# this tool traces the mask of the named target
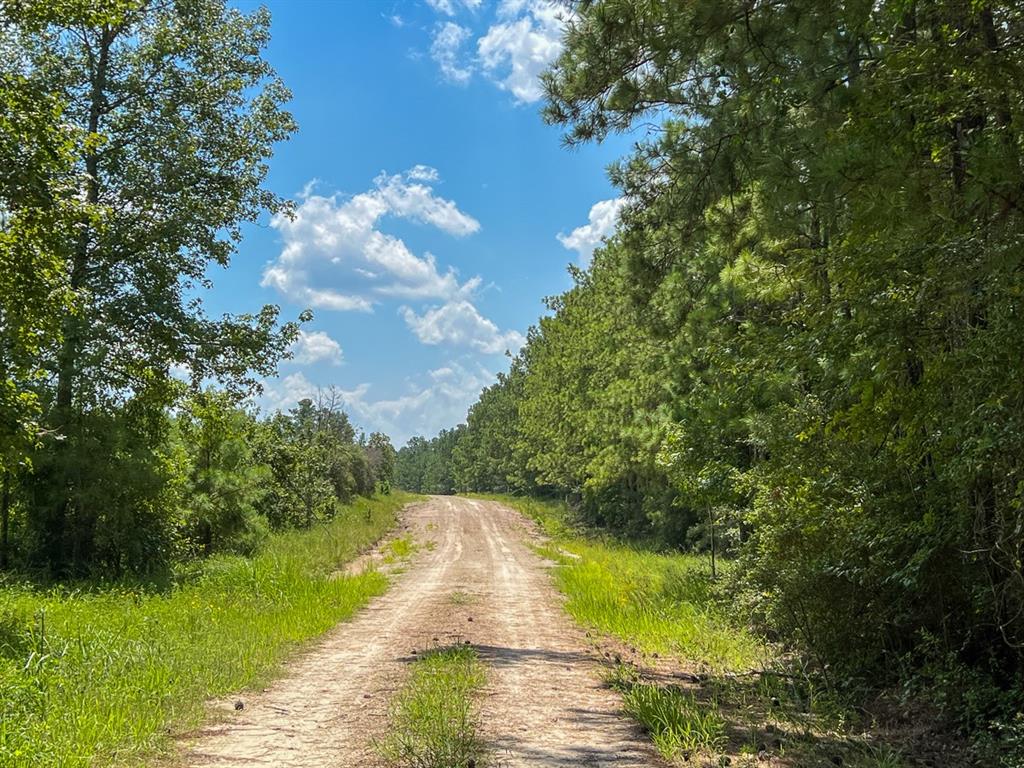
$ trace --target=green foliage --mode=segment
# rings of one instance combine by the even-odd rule
[[[618,230],[530,333],[507,378],[485,393],[457,435],[450,471],[459,490],[512,489],[565,497],[590,524],[677,544],[725,546],[739,557],[727,580],[737,603],[760,627],[803,655],[834,695],[847,695],[961,665],[973,673],[974,696],[948,701],[946,715],[977,736],[1018,706],[1024,647],[1024,397],[1022,299],[1024,292],[1024,12],[1017,2],[676,3],[665,0],[598,0],[576,5],[562,54],[545,77],[547,120],[565,127],[568,144],[597,140],[652,120],[660,122],[610,171],[626,202]]]
[[[518,404],[521,386],[524,378],[522,366],[515,360],[509,374],[499,373],[497,383],[481,392],[479,399],[469,410],[466,428],[459,434],[452,452],[452,464],[453,484],[456,490],[501,493],[528,488],[532,484],[520,470],[519,453],[522,449],[518,426]]]
[[[397,458],[397,453],[388,436],[379,432],[373,432],[365,443],[365,451],[369,472],[375,480],[378,491],[389,494],[394,483]]]
[[[321,396],[317,402],[305,399],[287,413],[277,413],[263,424],[257,436],[256,458],[269,468],[272,478],[269,492],[260,503],[269,522],[276,528],[291,525],[306,526],[333,517],[338,503],[348,503],[355,495],[369,495],[373,493],[376,481],[364,446],[356,442],[356,436],[346,414],[338,408],[331,395]]]
[[[187,730],[204,718],[206,700],[262,683],[281,660],[301,642],[322,633],[350,615],[387,586],[384,576],[371,572],[356,577],[338,577],[337,569],[392,526],[397,509],[410,498],[396,493],[342,510],[331,523],[306,531],[274,534],[256,556],[218,555],[184,569],[170,588],[154,589],[127,582],[45,590],[18,585],[0,587],[0,764],[14,768],[105,765],[115,760],[151,765],[155,755],[168,747],[168,728]]]
[[[155,576],[172,564],[177,548],[179,480],[181,471],[169,449],[170,420],[162,413],[153,413],[148,406],[131,401],[122,409],[94,409],[77,417],[61,451],[53,451],[44,446],[31,455],[32,472],[17,495],[17,513],[23,534],[20,543],[24,562],[30,569],[44,571],[56,561],[64,573],[86,575],[97,572],[116,577],[130,572]]]
[[[410,679],[396,695],[391,706],[388,734],[376,747],[388,765],[397,768],[469,768],[483,765],[485,747],[478,733],[478,722],[473,697],[485,682],[484,670],[471,646],[460,645],[432,650],[423,654],[412,664]]]
[[[1020,378],[1007,374],[1020,354],[1021,232],[1021,11],[1015,3],[786,3],[776,6],[638,4],[610,0],[585,6],[548,81],[548,118],[567,126],[571,142],[629,127],[651,108],[663,107],[664,129],[612,173],[631,204],[619,236],[634,303],[649,332],[672,352],[666,374],[675,394],[663,459],[685,498],[703,497],[737,511],[747,533],[737,579],[756,616],[844,679],[897,672],[896,658],[915,647],[922,631],[944,638],[945,648],[986,667],[994,659],[1011,679],[1020,668],[1022,588],[1020,538],[1021,409]],[[640,51],[648,65],[634,68]]]
[[[444,430],[436,437],[429,441],[421,437],[413,437],[397,454],[395,470],[395,482],[400,488],[412,492],[434,494],[450,494],[455,492],[454,469],[452,462],[452,454],[463,428],[451,430]]]
[[[659,752],[668,759],[681,756],[689,760],[696,754],[715,750],[724,744],[726,723],[713,704],[709,702],[698,702],[692,694],[676,686],[661,686],[641,681],[631,669],[619,666],[613,672],[608,684],[623,695],[624,710],[646,729]]]
[[[565,524],[566,508],[558,504],[498,496],[493,497],[522,511],[540,523],[557,548],[547,553],[560,562],[555,577],[560,590],[568,597],[564,607],[580,624],[613,636],[644,652],[674,655],[702,669],[715,672],[744,672],[763,667],[768,653],[763,643],[735,622],[735,615],[719,603],[719,596],[711,579],[708,559],[684,554],[661,554],[609,541],[584,539]]]
[[[260,427],[252,416],[236,406],[229,395],[208,390],[191,397],[179,411],[176,422],[183,450],[187,453],[188,476],[182,495],[182,507],[184,511],[183,534],[187,547],[198,554],[207,555],[221,550],[245,554],[255,551],[267,532],[267,520],[259,515],[260,505],[270,491],[271,472],[269,467],[257,462],[252,448]]]
[[[261,54],[268,40],[269,18],[263,9],[247,15],[218,0],[165,4],[27,0],[0,4],[0,262],[0,480],[3,486],[3,568],[15,554],[60,576],[99,567],[113,573],[163,567],[174,553],[181,474],[167,454],[167,414],[184,389],[170,374],[175,365],[190,371],[194,383],[211,379],[237,395],[255,390],[259,378],[271,375],[297,333],[296,323],[279,324],[276,306],[250,314],[213,320],[204,315],[199,289],[209,284],[208,267],[227,265],[236,248],[242,223],[280,209],[282,202],[262,187],[273,145],[287,137],[295,126],[281,106],[289,95]],[[205,490],[188,489],[208,518],[230,513]],[[219,482],[208,467],[205,478],[188,480],[203,487]],[[9,538],[12,531],[25,532],[17,550]],[[225,519],[217,523],[226,530],[239,523]]]

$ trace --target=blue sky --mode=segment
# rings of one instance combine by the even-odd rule
[[[269,219],[247,228],[238,255],[227,270],[213,274],[214,287],[205,300],[212,313],[253,311],[265,303],[278,303],[287,319],[310,307],[315,316],[277,379],[267,381],[260,403],[264,409],[286,408],[320,388],[337,387],[354,422],[366,430],[385,430],[399,446],[415,433],[429,436],[464,419],[467,407],[508,363],[504,350],[517,350],[527,329],[544,310],[542,298],[568,288],[567,263],[585,263],[594,244],[613,227],[618,203],[604,169],[628,149],[626,138],[570,151],[562,146],[559,129],[542,124],[536,75],[561,48],[559,10],[541,0],[424,0],[420,2],[339,2],[291,0],[267,3],[272,15],[272,41],[266,55],[294,95],[289,107],[300,127],[291,140],[279,146],[270,164],[268,187],[296,204],[295,220]],[[249,11],[258,4],[236,0],[237,7]]]

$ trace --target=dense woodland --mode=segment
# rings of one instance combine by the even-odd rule
[[[267,12],[240,13],[219,0],[151,4],[127,0],[0,0],[0,571],[43,579],[151,575],[212,552],[251,552],[270,529],[308,526],[332,516],[340,503],[391,484],[426,492],[492,491],[566,497],[589,525],[671,547],[724,551],[734,562],[719,586],[752,625],[800,654],[830,690],[861,700],[883,688],[920,701],[975,741],[1024,746],[1024,293],[1024,6],[1011,0],[722,0],[583,0],[574,4],[563,53],[546,77],[546,115],[572,146],[628,131],[636,149],[610,170],[626,203],[618,230],[530,332],[527,343],[458,427],[394,451],[385,435],[360,436],[329,391],[284,413],[260,418],[247,403],[295,342],[304,315],[287,322],[272,305],[250,315],[209,317],[201,294],[239,247],[242,225],[285,207],[263,184],[273,146],[293,133],[287,90],[261,55],[270,35]]]
[[[53,577],[156,573],[177,562],[219,551],[250,551],[268,529],[310,524],[331,517],[339,503],[388,485],[395,453],[385,435],[358,436],[330,392],[271,418],[258,418],[245,403],[264,377],[273,375],[297,334],[298,322],[281,322],[273,305],[251,315],[211,318],[203,312],[201,293],[237,249],[241,225],[284,205],[262,186],[273,144],[290,136],[295,124],[282,106],[289,94],[262,56],[270,32],[266,10],[244,14],[217,0],[165,3],[71,0],[24,2],[0,1],[0,523],[0,569]]]
[[[1024,657],[1024,6],[1019,3],[918,0],[676,3],[660,1],[604,0],[576,4],[566,48],[546,78],[546,116],[573,146],[625,130],[637,139],[634,151],[610,170],[627,203],[619,229],[535,326],[506,374],[482,393],[465,423],[430,440],[416,438],[398,453],[397,484],[434,493],[493,491],[566,496],[590,524],[676,547],[724,548],[737,560],[722,588],[766,634],[798,650],[830,688],[861,697],[899,682],[898,695],[929,701],[930,711],[976,741],[1024,742]]]

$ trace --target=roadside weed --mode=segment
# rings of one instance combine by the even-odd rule
[[[385,562],[392,562],[407,559],[415,553],[418,547],[411,536],[405,536],[392,539],[387,545],[390,552],[385,558]]]
[[[485,684],[485,673],[473,647],[462,645],[437,649],[426,653],[413,663],[410,678],[391,704],[389,732],[376,746],[379,753],[388,765],[397,768],[483,768],[484,746],[477,733],[478,723],[473,704],[474,694]]]
[[[664,757],[689,756],[693,753],[718,749],[725,741],[725,722],[714,704],[709,702],[698,702],[692,694],[676,686],[661,686],[644,682],[631,670],[620,665],[612,673],[608,679],[610,686],[622,693],[624,710],[647,730],[655,746]]]

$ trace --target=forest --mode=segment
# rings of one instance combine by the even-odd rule
[[[571,268],[574,287],[552,298],[510,366],[471,408],[465,422],[430,439],[415,438],[398,452],[396,485],[427,493],[490,492],[565,499],[591,528],[670,549],[713,550],[734,562],[716,587],[750,626],[800,655],[824,684],[862,704],[887,691],[927,704],[929,715],[978,743],[1024,741],[1024,113],[1024,8],[1018,2],[910,1],[672,3],[604,0],[575,4],[563,51],[545,77],[545,116],[571,148],[622,132],[636,139],[633,151],[609,170],[626,204],[617,230],[587,265]]]
[[[721,679],[788,680],[787,670],[868,721],[887,707],[909,732],[926,720],[967,744],[976,765],[1024,766],[1024,6],[1017,0],[577,0],[568,3],[557,57],[543,75],[543,117],[572,150],[627,136],[633,149],[608,168],[622,210],[616,229],[586,262],[569,266],[571,279],[459,424],[396,449],[383,431],[362,432],[348,417],[343,390],[330,387],[271,413],[254,402],[292,356],[310,311],[210,312],[203,299],[241,252],[247,229],[297,208],[267,184],[273,152],[296,133],[288,89],[267,58],[271,16],[264,7],[244,12],[221,0],[0,0],[0,765],[142,765],[205,722],[207,702],[247,691],[228,716],[249,717],[249,693],[279,672],[299,644],[316,640],[393,586],[390,624],[372,613],[316,678],[326,701],[377,707],[376,728],[405,711],[409,728],[435,733],[428,704],[451,702],[430,665],[462,664],[463,726],[484,689],[509,699],[509,678],[570,681],[614,715],[622,696],[666,696],[683,722],[717,716],[702,694],[632,678],[616,653],[615,679],[598,690],[580,638],[628,623],[664,631],[652,654],[680,653],[692,622],[734,657]],[[436,623],[459,624],[454,648],[413,648],[417,669],[396,706],[352,694],[406,674],[395,660],[422,636],[439,643]],[[551,531],[545,558],[555,565],[579,626],[545,608],[557,604],[512,498]],[[430,253],[418,261],[496,336],[475,339],[478,351],[510,338],[465,299],[483,280],[440,273]],[[438,172],[420,164],[403,177],[429,203],[475,232],[480,223],[430,191]],[[547,631],[550,648],[577,648],[555,679],[525,644]],[[546,716],[570,730],[572,695],[537,686]],[[752,764],[779,733],[770,711],[741,746]],[[465,552],[479,559],[459,566],[496,581],[484,596],[448,567]],[[308,749],[364,746],[325,727]],[[786,669],[748,669],[770,645]],[[502,494],[488,499],[419,500],[410,494]],[[375,545],[381,569],[345,570]],[[402,590],[404,572],[426,574],[416,591]],[[514,701],[503,713],[510,723],[534,702]],[[724,718],[702,749],[726,742]],[[798,716],[812,708],[795,683]],[[373,650],[373,665],[344,663]],[[502,2],[501,14],[534,4]],[[393,316],[424,320],[404,305]],[[563,730],[583,743],[595,732]]]
[[[160,575],[183,563],[219,552],[253,552],[269,531],[310,525],[332,518],[338,505],[389,487],[395,452],[385,434],[357,435],[334,391],[303,401],[285,413],[259,417],[248,400],[277,369],[309,313],[283,323],[274,305],[252,314],[212,318],[202,309],[201,292],[237,250],[241,225],[285,205],[262,186],[274,143],[286,140],[296,127],[283,105],[289,93],[261,54],[269,37],[269,13],[241,14],[218,2],[163,4],[70,1],[0,4],[4,65],[0,70],[0,399],[0,570],[51,579]]]

